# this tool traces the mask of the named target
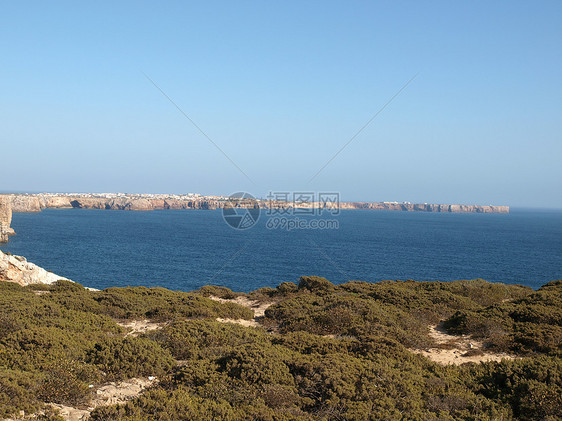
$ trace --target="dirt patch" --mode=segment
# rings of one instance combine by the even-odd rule
[[[260,326],[258,322],[254,319],[251,320],[239,319],[218,318],[216,320],[219,322],[223,323],[227,323],[238,324],[247,327],[258,327]]]
[[[71,407],[57,404],[48,404],[53,408],[58,410],[60,416],[67,421],[85,421],[89,419],[92,411],[97,407],[124,403],[140,395],[146,389],[157,384],[160,381],[154,377],[146,378],[135,378],[120,382],[112,382],[101,386],[94,392],[92,400],[87,404],[80,408]],[[26,414],[22,410],[18,417],[5,419],[2,421],[10,421],[33,420],[44,414],[44,412],[40,412],[35,414]]]
[[[133,320],[131,321],[115,321],[118,325],[125,328],[129,330],[126,334],[126,336],[138,336],[149,331],[163,328],[167,323],[156,323],[149,320]]]
[[[51,291],[45,290],[35,290],[32,292],[36,295],[41,296],[43,295],[50,294]]]
[[[60,416],[67,421],[79,421],[88,420],[90,416],[91,410],[83,410],[75,408],[62,405],[55,404],[51,404],[52,408],[58,409]]]
[[[231,303],[235,303],[251,309],[254,311],[254,317],[252,320],[236,319],[229,319],[217,318],[216,320],[223,323],[232,323],[241,325],[247,327],[256,327],[260,326],[259,321],[261,319],[265,316],[265,310],[275,303],[271,302],[262,302],[254,300],[250,300],[249,298],[242,296],[237,297],[234,299],[225,299],[213,296],[209,296],[210,299],[216,301],[224,303],[230,302]]]
[[[482,342],[473,339],[466,335],[453,335],[449,334],[439,325],[436,326],[430,326],[429,331],[429,336],[436,342],[437,346],[426,350],[411,349],[412,352],[425,356],[435,362],[445,365],[453,364],[458,365],[470,362],[479,363],[489,361],[500,361],[503,359],[513,359],[517,357],[503,353],[492,353],[485,351]]]
[[[90,401],[86,409],[82,409],[64,406],[63,405],[51,404],[52,407],[58,409],[61,416],[68,421],[84,421],[88,419],[92,411],[97,407],[123,403],[140,395],[145,389],[159,383],[155,377],[147,378],[135,378],[121,382],[114,382],[106,384],[97,389],[94,394],[94,398]]]
[[[94,399],[90,402],[90,406],[94,408],[100,406],[102,406],[123,403],[141,394],[145,389],[158,383],[158,379],[152,376],[147,378],[135,378],[125,381],[117,383],[113,382],[102,386],[96,390]]]

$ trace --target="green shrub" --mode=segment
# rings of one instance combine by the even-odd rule
[[[238,325],[228,324],[207,320],[179,320],[158,331],[151,332],[146,336],[161,344],[164,348],[168,349],[175,358],[182,360],[196,358],[219,357],[233,349],[247,343],[265,343],[270,341],[265,331],[254,329],[248,329]]]
[[[127,338],[108,338],[96,344],[86,355],[86,361],[90,364],[92,364],[107,374],[107,378],[113,380],[141,376],[161,376],[170,370],[174,365],[174,360],[170,354],[153,341],[145,338],[125,337]]]
[[[33,413],[42,406],[41,402],[37,399],[37,390],[40,379],[40,375],[36,373],[28,373],[17,370],[12,370],[0,368],[0,417],[4,418],[20,411],[24,411],[28,413]]]
[[[218,317],[240,319],[253,319],[253,311],[249,309],[234,303],[220,303],[204,297],[201,294],[170,291],[162,288],[128,287],[126,288],[111,288],[93,294],[93,298],[101,305],[101,312],[115,318],[124,319],[130,319],[147,318],[159,321],[165,321],[180,317],[201,318],[214,318]]]
[[[212,296],[224,299],[234,299],[244,294],[234,292],[228,288],[221,286],[207,285],[200,288],[197,292],[205,297],[208,297]]]
[[[552,282],[535,291],[523,287],[487,283],[481,280],[446,282],[387,281],[378,283],[350,282],[337,286],[320,277],[302,277],[298,287],[290,282],[249,293],[248,298],[276,302],[266,312],[265,324],[278,327],[272,335],[263,330],[216,322],[216,317],[251,319],[254,311],[233,303],[222,303],[205,298],[206,294],[232,298],[233,291],[219,287],[206,287],[195,293],[176,292],[160,288],[112,288],[102,291],[89,291],[77,284],[61,281],[48,288],[0,284],[0,417],[45,410],[43,402],[50,401],[68,405],[85,405],[91,391],[88,385],[138,376],[158,375],[161,383],[125,404],[97,408],[92,414],[92,420],[269,420],[388,419],[437,420],[560,419],[562,386],[561,331],[562,281]],[[407,349],[432,346],[427,326],[445,319],[450,332],[476,335],[492,348],[528,355],[521,360],[443,367]],[[137,337],[128,337],[112,318],[166,320],[166,326]],[[42,419],[60,420],[48,409]]]
[[[258,301],[270,301],[272,297],[276,296],[277,290],[269,287],[263,287],[248,294],[248,298]]]
[[[562,355],[562,283],[557,281],[546,285],[535,292],[513,301],[497,303],[487,307],[474,310],[464,310],[456,312],[444,324],[449,332],[457,334],[469,334],[484,340],[488,347],[499,350],[513,352],[526,355],[539,352],[554,355]]]
[[[101,379],[101,373],[93,367],[84,365],[71,360],[60,359],[51,363],[43,368],[42,372],[45,376],[39,386],[37,397],[45,402],[50,402],[70,406],[74,406],[85,403],[89,400],[91,393],[89,385]]]
[[[51,291],[53,287],[49,284],[29,284],[31,285],[27,285],[25,288],[30,290],[33,291]]]
[[[298,287],[295,283],[291,282],[283,282],[277,286],[277,292],[282,295],[285,296],[296,293],[298,291]]]
[[[179,388],[170,392],[162,390],[149,391],[134,401],[123,405],[98,408],[91,414],[91,421],[110,421],[114,420],[125,421],[156,420],[177,421],[206,420],[230,420],[245,419],[242,411],[234,408],[227,402],[223,400],[214,401],[191,395],[187,389]]]
[[[285,362],[292,355],[281,347],[269,346],[265,347],[254,344],[247,344],[239,347],[217,361],[219,365],[219,371],[224,372],[231,378],[237,379],[255,386],[261,386],[264,384],[276,384],[288,386],[294,386],[294,381]]]
[[[285,333],[303,330],[312,333],[323,335],[356,336],[369,335],[376,332],[394,337],[408,346],[422,347],[430,344],[427,335],[427,326],[418,319],[396,307],[368,297],[362,297],[347,293],[334,293],[329,295],[319,296],[312,294],[303,294],[290,298],[268,308],[265,313],[267,319],[278,324],[281,332]]]
[[[466,383],[468,387],[491,399],[509,404],[518,419],[527,420],[543,419],[553,420],[562,418],[562,359],[555,357],[542,357],[537,358],[487,363],[471,368],[466,377]]]
[[[298,290],[307,290],[311,292],[325,292],[333,290],[335,286],[331,282],[324,278],[316,276],[303,276],[299,278]]]

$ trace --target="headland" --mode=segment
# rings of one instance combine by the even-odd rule
[[[0,243],[8,241],[8,236],[13,235],[14,233],[13,229],[10,227],[12,215],[11,201],[9,197],[0,195]]]

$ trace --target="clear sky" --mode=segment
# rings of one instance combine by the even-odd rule
[[[339,191],[343,200],[486,204],[562,208],[562,1],[448,1],[300,1],[56,2],[2,2],[0,16],[0,191],[89,191],[227,194],[243,189],[263,198],[268,191]],[[312,181],[308,180],[417,73],[417,77]],[[248,180],[144,75],[152,79],[252,181]]]

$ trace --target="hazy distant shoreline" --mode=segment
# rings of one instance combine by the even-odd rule
[[[174,195],[168,194],[85,193],[84,193],[36,193],[32,194],[4,194],[10,198],[12,212],[38,212],[44,209],[77,208],[90,209],[129,210],[146,211],[160,209],[220,209],[230,202],[228,197],[220,196],[205,196],[197,194]],[[331,207],[336,206],[340,209],[358,209],[404,211],[455,213],[509,213],[509,206],[452,204],[419,204],[407,202],[342,202],[337,204],[329,203]],[[258,199],[242,202],[236,206],[245,207],[274,208],[321,208],[326,205],[321,202],[300,202]]]

